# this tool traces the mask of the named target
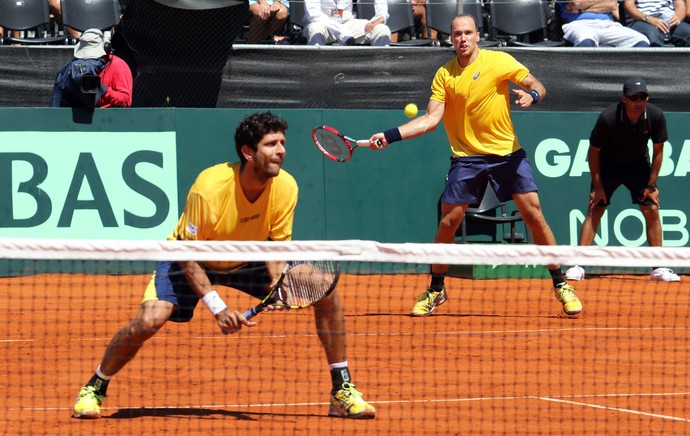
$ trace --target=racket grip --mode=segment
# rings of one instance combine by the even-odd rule
[[[247,310],[243,315],[246,320],[249,320],[255,316],[258,312],[255,307],[251,309]]]

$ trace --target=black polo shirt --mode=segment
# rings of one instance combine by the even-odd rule
[[[608,164],[630,166],[645,164],[649,165],[648,141],[651,137],[653,143],[664,143],[668,138],[665,116],[660,108],[648,103],[645,111],[638,121],[632,123],[626,113],[623,101],[608,107],[601,112],[590,136],[590,146],[601,149],[600,159],[602,167]]]

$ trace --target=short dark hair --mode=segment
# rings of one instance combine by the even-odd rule
[[[236,150],[237,154],[243,166],[246,160],[241,150],[242,146],[246,145],[256,151],[258,144],[265,135],[274,132],[285,132],[288,127],[288,122],[270,112],[256,113],[246,116],[237,126],[234,137]]]

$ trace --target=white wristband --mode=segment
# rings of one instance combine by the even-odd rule
[[[226,309],[227,309],[227,305],[225,303],[215,290],[213,290],[206,294],[201,300],[205,305],[208,309],[214,316]]]

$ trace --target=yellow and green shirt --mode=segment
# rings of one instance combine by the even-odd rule
[[[509,82],[520,83],[528,76],[529,70],[512,56],[504,52],[485,50],[480,50],[478,57],[473,63],[464,68],[459,65],[457,57],[438,69],[432,83],[432,100],[446,104],[443,120],[452,151],[457,156],[486,155],[507,155],[519,149],[520,147],[510,115],[510,100],[514,95],[509,88]]]
[[[240,163],[221,163],[206,169],[199,174],[188,194],[185,207],[173,232],[168,240],[261,241],[269,240],[284,241],[291,239],[294,214],[298,195],[298,189],[295,179],[284,170],[271,179],[259,198],[253,202],[248,201],[239,184]],[[226,270],[238,267],[243,262],[206,262],[205,267],[214,270]]]

